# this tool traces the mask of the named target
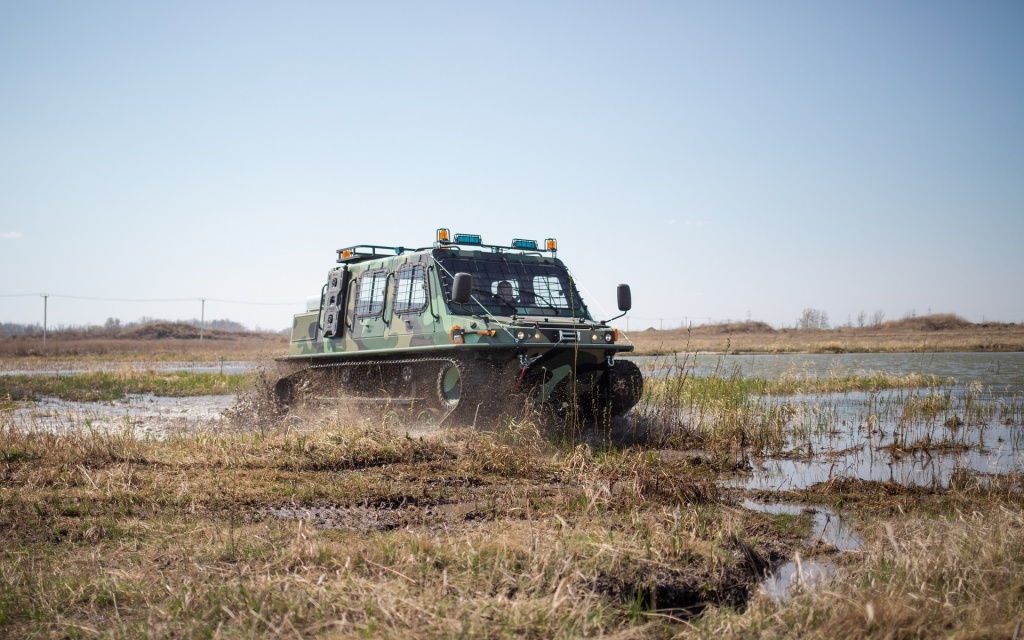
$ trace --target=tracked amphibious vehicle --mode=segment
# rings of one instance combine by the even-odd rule
[[[403,409],[417,418],[440,422],[454,416],[470,421],[532,406],[549,416],[593,423],[626,413],[639,399],[644,381],[636,364],[616,357],[634,349],[608,321],[595,321],[579,294],[572,276],[556,255],[557,242],[515,239],[507,246],[485,245],[479,235],[451,233],[439,228],[434,245],[414,250],[399,246],[359,245],[338,250],[337,266],[331,269],[320,296],[309,299],[306,312],[294,317],[289,356],[279,359],[281,374],[274,387],[275,398],[286,408],[302,399],[346,397]],[[632,307],[629,285],[619,285],[617,293],[620,317]]]

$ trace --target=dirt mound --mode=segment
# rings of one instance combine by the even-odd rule
[[[155,340],[168,339],[198,340],[200,336],[200,328],[191,325],[182,323],[160,322],[138,326],[123,330],[117,337],[123,339]],[[205,331],[202,337],[214,339],[217,332]]]
[[[748,321],[744,322],[731,322],[703,325],[694,328],[692,332],[702,334],[751,334],[772,333],[776,332],[771,326],[764,322],[760,321]]]
[[[970,328],[975,325],[969,321],[955,314],[946,313],[907,318],[886,322],[881,327],[891,329],[925,331],[937,331]]]

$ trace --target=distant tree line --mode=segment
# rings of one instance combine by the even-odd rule
[[[832,328],[829,315],[826,311],[813,308],[805,308],[794,324],[797,329],[828,329]],[[877,326],[882,324],[885,319],[885,312],[879,308],[869,318],[867,314],[864,310],[860,311],[856,318],[856,326],[862,328],[866,326]],[[849,318],[845,326],[851,327],[854,326],[852,319]]]

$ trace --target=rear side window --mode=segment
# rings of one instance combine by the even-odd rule
[[[389,272],[385,270],[367,271],[360,277],[357,291],[356,312],[357,316],[367,316],[378,315],[382,313]]]
[[[426,307],[427,299],[423,264],[409,264],[400,268],[397,275],[394,309],[396,313],[409,313],[422,311]]]

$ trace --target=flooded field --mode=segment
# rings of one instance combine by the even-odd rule
[[[691,359],[637,358],[649,379],[669,379],[685,386],[687,378],[762,379],[791,382],[794,389],[839,386],[845,382],[872,381],[880,375],[894,387],[871,390],[749,394],[732,405],[720,398],[698,399],[678,404],[669,412],[660,396],[644,409],[663,429],[710,433],[721,429],[726,413],[748,421],[747,440],[736,454],[746,456],[750,472],[731,482],[749,489],[799,490],[835,478],[888,481],[907,486],[947,486],[952,479],[967,475],[996,476],[1019,472],[1024,465],[1024,353],[995,354],[968,353],[964,354],[932,354],[702,356]]]
[[[888,481],[908,486],[944,486],[967,475],[990,477],[1020,472],[1024,461],[1024,353],[941,354],[792,355],[696,356],[687,358],[635,357],[649,380],[710,378],[808,381],[879,376],[912,377],[905,387],[862,390],[780,394],[751,394],[729,408],[721,400],[677,402],[666,412],[664,398],[652,398],[626,421],[641,422],[654,433],[721,431],[723,412],[739,413],[756,428],[735,452],[747,469],[726,484],[753,490],[798,490],[835,478]],[[166,397],[151,394],[133,394],[108,402],[76,402],[48,397],[17,409],[16,420],[54,429],[82,426],[103,429],[129,428],[140,434],[164,438],[167,434],[219,428],[223,414],[235,405],[235,395]],[[236,361],[211,366],[169,362],[152,368],[134,366],[133,371],[235,374],[254,371],[259,363]],[[83,370],[61,367],[56,369],[8,370],[6,374],[73,375]],[[93,363],[88,370],[119,371],[124,365]],[[414,433],[430,431],[412,426]]]
[[[608,434],[558,442],[526,417],[482,430],[405,424],[368,407],[325,405],[269,422],[247,394],[201,392],[256,365],[237,361],[229,371],[112,366],[94,379],[72,368],[31,373],[69,384],[33,386],[9,371],[21,394],[0,407],[0,531],[12,551],[0,552],[0,577],[11,586],[0,601],[0,629],[75,636],[99,618],[133,636],[156,620],[179,635],[216,635],[219,625],[245,619],[251,634],[276,634],[292,623],[302,635],[318,636],[326,619],[346,634],[407,633],[489,635],[494,623],[507,635],[676,635],[751,637],[808,628],[826,636],[869,635],[912,622],[931,633],[960,624],[1009,638],[1020,613],[1024,445],[1021,354],[914,356],[742,356],[691,360],[637,359],[647,374],[644,401]],[[115,396],[102,402],[34,397],[32,389],[57,389],[76,397],[95,379]],[[117,391],[172,380],[179,397]],[[995,613],[982,620],[970,613],[994,602]]]
[[[820,378],[883,373],[895,376],[917,375],[938,377],[953,384],[979,383],[993,393],[1020,393],[1024,388],[1024,352],[998,353],[967,352],[963,353],[911,353],[728,355],[702,354],[676,357],[660,356],[637,356],[632,359],[646,371],[659,375],[667,375],[679,369],[685,369],[700,377],[713,375],[771,379],[786,378]]]

